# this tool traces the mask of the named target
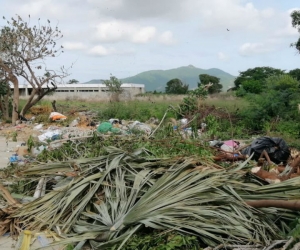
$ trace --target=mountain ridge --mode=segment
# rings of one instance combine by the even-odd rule
[[[123,83],[134,83],[145,84],[146,91],[160,91],[164,92],[166,84],[170,79],[178,78],[185,84],[189,84],[189,89],[197,88],[197,84],[199,81],[199,74],[208,74],[220,78],[220,82],[223,86],[223,91],[225,91],[234,85],[234,80],[236,77],[220,69],[216,68],[204,69],[198,68],[192,65],[187,66],[183,66],[176,68],[165,70],[151,70],[142,72],[136,75],[120,79]],[[85,83],[100,83],[104,80],[98,80],[94,79]]]

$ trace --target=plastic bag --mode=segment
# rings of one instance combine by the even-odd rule
[[[252,142],[250,146],[240,152],[244,155],[248,155],[250,156],[254,151],[254,155],[252,159],[257,160],[258,160],[260,156],[264,149],[268,154],[270,158],[270,160],[277,164],[282,163],[280,162],[286,163],[290,155],[290,150],[286,142],[281,138],[274,137],[270,137],[264,136],[266,137],[261,137],[256,139]]]

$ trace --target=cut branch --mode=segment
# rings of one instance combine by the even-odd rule
[[[257,200],[255,201],[246,201],[247,205],[248,205],[255,208],[261,208],[272,207],[288,209],[293,210],[300,211],[300,200],[291,201],[275,200]]]

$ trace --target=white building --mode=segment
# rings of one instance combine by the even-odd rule
[[[55,90],[54,94],[46,97],[52,99],[76,98],[85,99],[100,99],[102,100],[109,99],[110,95],[108,88],[105,84],[60,84],[62,85],[57,85],[57,89]],[[143,94],[145,91],[145,84],[122,83],[121,87],[123,91],[120,97],[126,99],[131,98],[139,94]],[[20,97],[26,97],[30,95],[32,90],[33,89],[31,85],[19,84]],[[42,87],[45,89],[48,87],[46,85]],[[13,85],[12,88],[13,90]]]

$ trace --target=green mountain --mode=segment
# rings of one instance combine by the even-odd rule
[[[216,68],[206,69],[208,70],[197,68],[191,65],[173,69],[165,70],[156,70],[146,71],[130,77],[119,79],[124,83],[134,83],[145,84],[146,91],[160,91],[164,92],[165,88],[167,82],[172,79],[177,78],[181,79],[183,83],[189,85],[189,89],[193,89],[197,88],[197,84],[199,81],[199,74],[208,74],[220,78],[220,82],[223,86],[223,92],[230,88],[234,86],[234,80],[236,77],[228,73]],[[103,80],[99,79],[93,79],[86,83],[94,84],[99,83],[103,83]]]
[[[189,85],[189,89],[193,89],[197,87],[197,83],[199,82],[199,74],[208,74],[220,78],[220,82],[223,86],[223,91],[225,91],[229,88],[234,86],[233,82],[236,77],[219,69],[215,68],[207,69],[208,70],[197,68],[191,65],[188,66],[185,66],[173,69],[165,70],[156,70],[146,71],[133,76],[121,79],[122,82],[127,83],[134,83],[145,84],[146,91],[164,91],[167,82],[172,79],[177,78],[181,79],[183,83]]]

